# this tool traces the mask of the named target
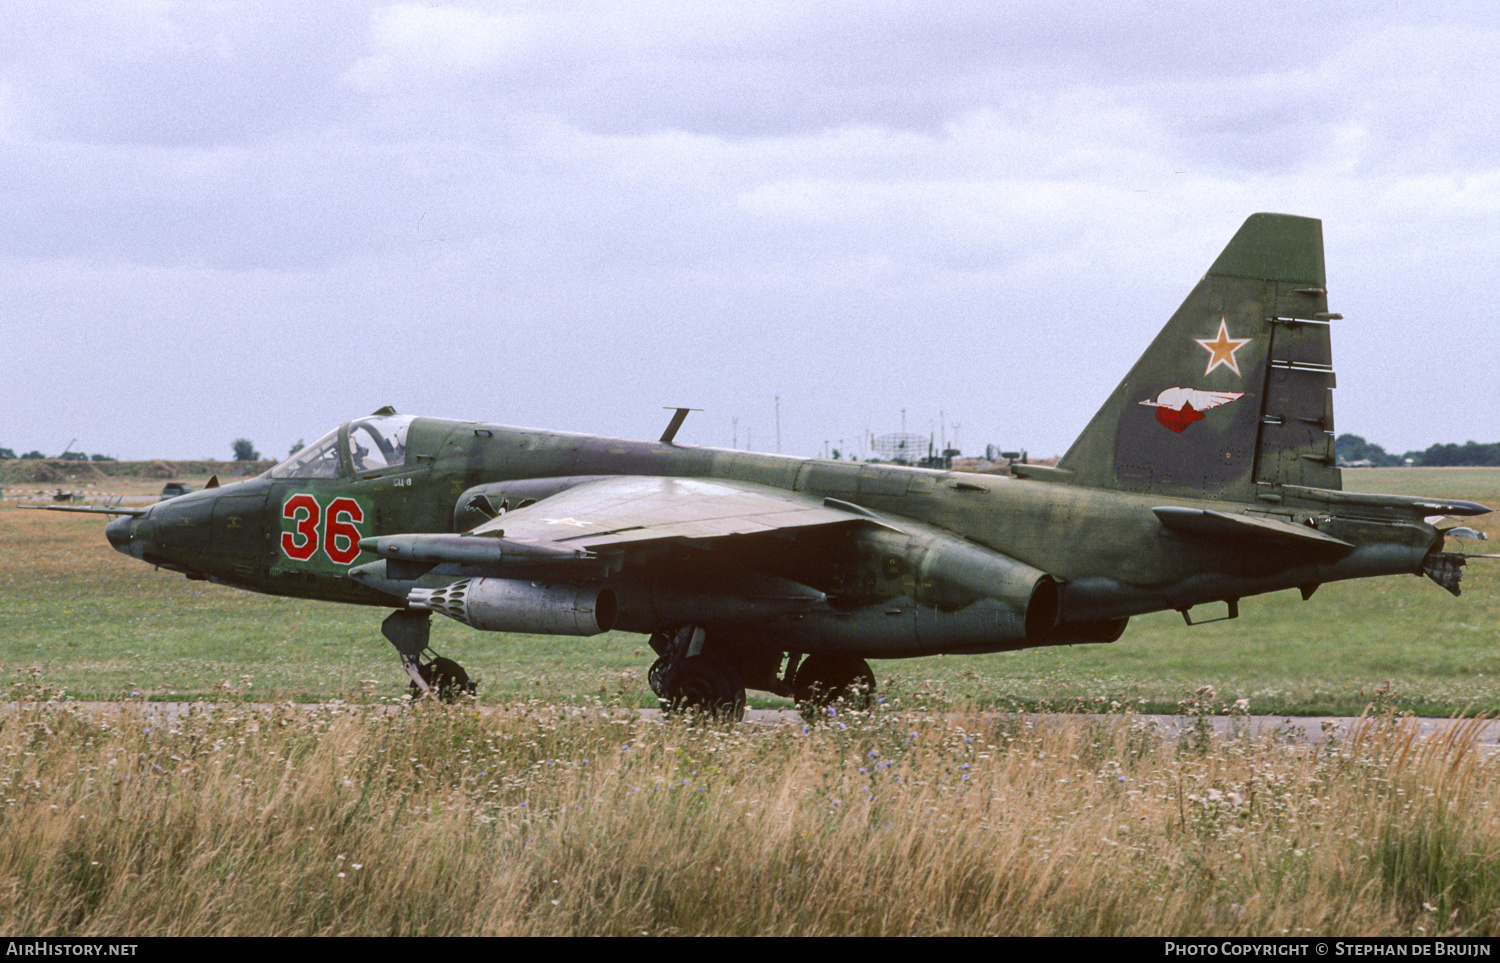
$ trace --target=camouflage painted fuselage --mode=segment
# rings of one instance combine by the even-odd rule
[[[350,580],[347,571],[375,559],[357,541],[387,534],[461,531],[465,492],[487,486],[500,502],[508,488],[532,498],[585,477],[628,475],[735,480],[859,506],[881,517],[882,527],[844,527],[786,537],[778,534],[734,536],[703,546],[650,545],[598,578],[619,594],[618,628],[645,633],[678,621],[705,624],[725,635],[783,650],[838,650],[883,657],[1109,639],[1122,627],[1108,624],[1125,616],[1371,575],[1421,572],[1426,555],[1441,546],[1442,536],[1399,498],[1336,511],[1328,495],[1285,496],[1266,517],[1308,526],[1356,546],[1341,555],[1273,541],[1205,538],[1166,527],[1153,511],[1164,499],[1040,480],[715,450],[421,418],[410,425],[406,466],[368,475],[315,479],[258,478],[161,502],[142,516],[111,523],[111,540],[144,561],[252,591],[399,608],[401,599]],[[987,637],[985,617],[965,620],[961,614],[997,591],[991,553],[1058,580],[1056,627],[1030,635]],[[830,599],[816,611],[773,612],[757,619],[719,595],[747,570],[813,587]],[[1244,506],[1178,497],[1169,503],[1192,509],[1240,511]],[[296,507],[310,498],[322,519],[299,537],[309,515]],[[292,557],[298,545],[317,549],[305,558]]]

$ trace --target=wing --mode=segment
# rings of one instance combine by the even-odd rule
[[[821,499],[749,483],[717,480],[622,476],[576,486],[526,508],[504,514],[474,530],[473,536],[500,536],[510,541],[594,550],[613,545],[673,538],[702,539],[846,522],[861,517],[845,509],[829,505]]]
[[[641,476],[620,476],[582,483],[526,507],[503,514],[465,534],[409,534],[364,539],[360,546],[390,561],[422,565],[445,564],[489,567],[586,563],[593,567],[601,555],[644,543],[674,540],[699,540],[877,520],[856,506],[745,482]]]
[[[139,517],[148,513],[146,508],[131,508],[96,506],[35,505],[20,505],[22,509],[94,514],[105,514],[117,516],[121,515],[135,517]]]

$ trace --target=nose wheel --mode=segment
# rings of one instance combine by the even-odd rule
[[[459,663],[437,655],[428,644],[430,636],[430,612],[407,609],[394,611],[382,623],[382,633],[398,651],[403,667],[411,679],[408,691],[414,699],[426,696],[435,696],[445,702],[452,702],[462,696],[473,694],[478,687]]]
[[[409,684],[408,691],[414,700],[425,695],[434,695],[442,701],[451,703],[462,696],[474,694],[478,684],[471,680],[462,666],[455,661],[442,657],[435,657],[426,662],[416,665],[413,681]],[[419,687],[418,678],[424,684]]]

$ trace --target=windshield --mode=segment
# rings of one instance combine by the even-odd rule
[[[405,462],[407,430],[415,417],[410,415],[382,415],[360,419],[350,424],[348,437],[350,460],[356,473],[361,473],[401,467]]]
[[[337,478],[341,472],[338,454],[338,429],[335,429],[314,443],[296,452],[285,461],[270,470],[270,476],[274,478]]]

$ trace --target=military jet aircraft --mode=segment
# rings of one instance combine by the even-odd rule
[[[1320,221],[1261,213],[1249,218],[1056,467],[1014,464],[1006,477],[680,446],[673,440],[688,410],[679,408],[658,441],[633,441],[404,415],[387,408],[341,426],[257,478],[186,494],[147,508],[116,509],[105,534],[116,549],[162,568],[254,591],[390,608],[382,626],[418,692],[449,694],[470,687],[466,671],[428,647],[432,612],[482,630],[582,636],[613,630],[647,634],[656,654],[649,684],[665,704],[740,716],[747,686],[793,697],[805,706],[866,693],[875,681],[866,659],[1116,641],[1133,615],[1174,608],[1192,625],[1192,609],[1207,603],[1231,619],[1245,596],[1295,588],[1307,599],[1325,581],[1421,572],[1457,596],[1465,554],[1445,552],[1441,518],[1487,513],[1475,502],[1343,492],[1334,453],[1330,335]]]

